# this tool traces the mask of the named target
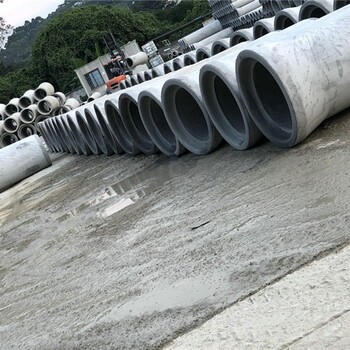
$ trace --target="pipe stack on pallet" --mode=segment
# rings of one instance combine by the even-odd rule
[[[323,10],[324,0],[312,1],[318,10],[308,11],[305,2],[299,9],[298,23],[292,24],[285,20],[285,30],[273,31],[270,23],[257,39],[239,43],[229,49],[224,48],[212,57],[106,96],[80,107],[76,110],[41,122],[38,126],[49,148],[54,152],[62,151],[80,154],[119,154],[124,152],[130,155],[151,154],[159,151],[168,156],[179,156],[187,151],[202,156],[217,148],[224,139],[236,150],[245,150],[258,144],[261,139],[266,138],[278,146],[286,148],[294,146],[301,142],[323,121],[350,106],[350,5],[328,14]],[[310,14],[321,18],[300,19]],[[274,25],[280,17],[278,13],[273,20]],[[335,1],[334,8],[340,3]]]

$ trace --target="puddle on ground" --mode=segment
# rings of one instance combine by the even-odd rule
[[[163,186],[167,182],[179,176],[185,175],[189,170],[193,169],[196,164],[198,159],[194,157],[189,157],[186,159],[170,159],[158,160],[152,165],[137,173],[111,185],[105,189],[104,193],[96,197],[90,199],[81,204],[74,209],[63,215],[57,219],[59,223],[63,222],[80,214],[90,208],[100,205],[103,207],[96,211],[97,217],[105,218],[117,213],[126,208],[134,204],[146,196],[152,193]],[[112,204],[105,206],[102,204],[111,199],[114,199]]]

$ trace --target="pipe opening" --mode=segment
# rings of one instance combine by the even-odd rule
[[[345,6],[350,4],[350,0],[335,0],[334,3],[334,10],[337,10]]]
[[[9,115],[11,115],[17,112],[18,112],[18,108],[14,105],[10,104],[11,105],[7,105],[5,109],[6,113]]]
[[[131,78],[131,86],[139,85],[138,84],[138,82],[137,77],[133,76]]]
[[[51,105],[48,101],[40,101],[38,104],[38,108],[40,112],[44,114],[48,114],[51,113],[52,110]]]
[[[151,73],[149,72],[145,72],[144,77],[146,82],[147,81],[152,80],[152,78],[153,78]]]
[[[167,74],[172,72],[171,68],[167,65],[164,65],[164,73]]]
[[[155,72],[157,71],[152,69],[151,74],[152,74],[152,78],[155,78],[159,76],[157,72]]]
[[[206,52],[202,51],[200,51],[199,53],[198,51],[197,58],[197,62],[201,61],[210,57]]]
[[[312,18],[320,18],[326,15],[327,14],[324,10],[317,6],[313,5],[306,6],[302,13],[301,18],[301,20]]]
[[[213,50],[213,55],[215,55],[226,50],[227,48],[225,46],[221,45],[216,45]]]
[[[39,89],[36,89],[34,95],[35,93],[35,97],[37,100],[41,100],[44,99],[47,95],[45,90],[41,88],[37,88]]]
[[[185,57],[184,61],[184,65],[187,66],[195,64],[196,62],[194,59],[188,56],[186,57]]]
[[[22,107],[22,108],[26,108],[32,104],[32,101],[30,100],[31,99],[25,96],[24,96],[20,98],[19,103]]]
[[[255,37],[258,38],[259,38],[269,33],[267,29],[263,26],[262,25],[258,25],[255,29]]]
[[[182,68],[182,67],[178,62],[174,62],[173,65],[174,71],[176,71]]]
[[[134,63],[132,59],[130,58],[126,58],[126,62],[129,67],[132,67]]]
[[[276,22],[276,30],[282,30],[287,28],[293,25],[295,23],[289,17],[285,16],[279,16]]]
[[[22,125],[19,129],[18,131],[18,135],[20,139],[22,139],[30,136],[34,134],[35,134],[35,130],[33,126],[26,125]]]
[[[15,132],[17,130],[18,126],[18,125],[17,121],[11,118],[7,118],[4,122],[4,127],[7,131],[11,132]]]
[[[34,121],[35,119],[35,114],[32,110],[24,109],[26,110],[22,110],[21,115],[21,116],[23,120],[23,121],[28,122],[29,122],[29,123]]]
[[[13,134],[6,134],[8,133],[1,135],[1,142],[4,147],[12,144],[18,141],[18,138]]]
[[[87,124],[95,140],[100,147],[104,154],[107,154],[108,152],[106,143],[102,133],[102,131],[98,123],[91,112],[87,109],[85,109],[85,116]]]
[[[88,126],[80,112],[76,112],[76,119],[82,135],[86,141],[93,153],[97,154],[98,152],[98,148],[96,144],[95,140]]]

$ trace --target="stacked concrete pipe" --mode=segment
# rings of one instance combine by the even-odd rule
[[[253,28],[250,28],[246,29],[241,29],[236,31],[231,37],[230,45],[231,47],[236,45],[242,42],[254,40]]]
[[[258,20],[260,21],[255,22],[253,29],[253,35],[254,39],[257,39],[265,35],[274,31],[275,29],[275,17],[271,17],[271,18],[264,19]]]
[[[334,0],[307,0],[301,7],[299,14],[299,21],[310,18],[320,18],[332,12],[334,4]]]
[[[293,25],[299,21],[299,16],[301,8],[301,6],[285,9],[277,13],[275,17],[275,22],[274,24],[275,30],[282,30],[287,28]]]
[[[35,91],[33,90],[27,90],[19,99],[18,103],[20,108],[23,109],[24,109],[31,105],[35,103],[35,97],[34,95]]]

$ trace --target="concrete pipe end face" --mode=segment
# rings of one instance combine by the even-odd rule
[[[300,21],[311,18],[321,18],[331,12],[323,6],[323,5],[318,2],[313,0],[309,0],[302,5],[299,15],[299,21]]]
[[[163,103],[166,118],[173,132],[179,141],[191,152],[197,155],[204,155],[213,151],[222,142],[222,138],[212,124],[205,106],[199,97],[192,90],[188,88],[188,85],[179,79],[171,79],[164,84],[162,91],[162,105]]]
[[[236,62],[237,80],[243,99],[252,119],[263,134],[273,143],[283,148],[287,148],[292,147],[298,143],[298,135],[296,115],[292,104],[287,93],[283,83],[267,61],[251,50],[245,50],[239,54]]]
[[[284,13],[280,13],[276,15],[275,22],[275,30],[283,30],[295,24],[296,23],[295,20],[288,16],[288,15]]]

